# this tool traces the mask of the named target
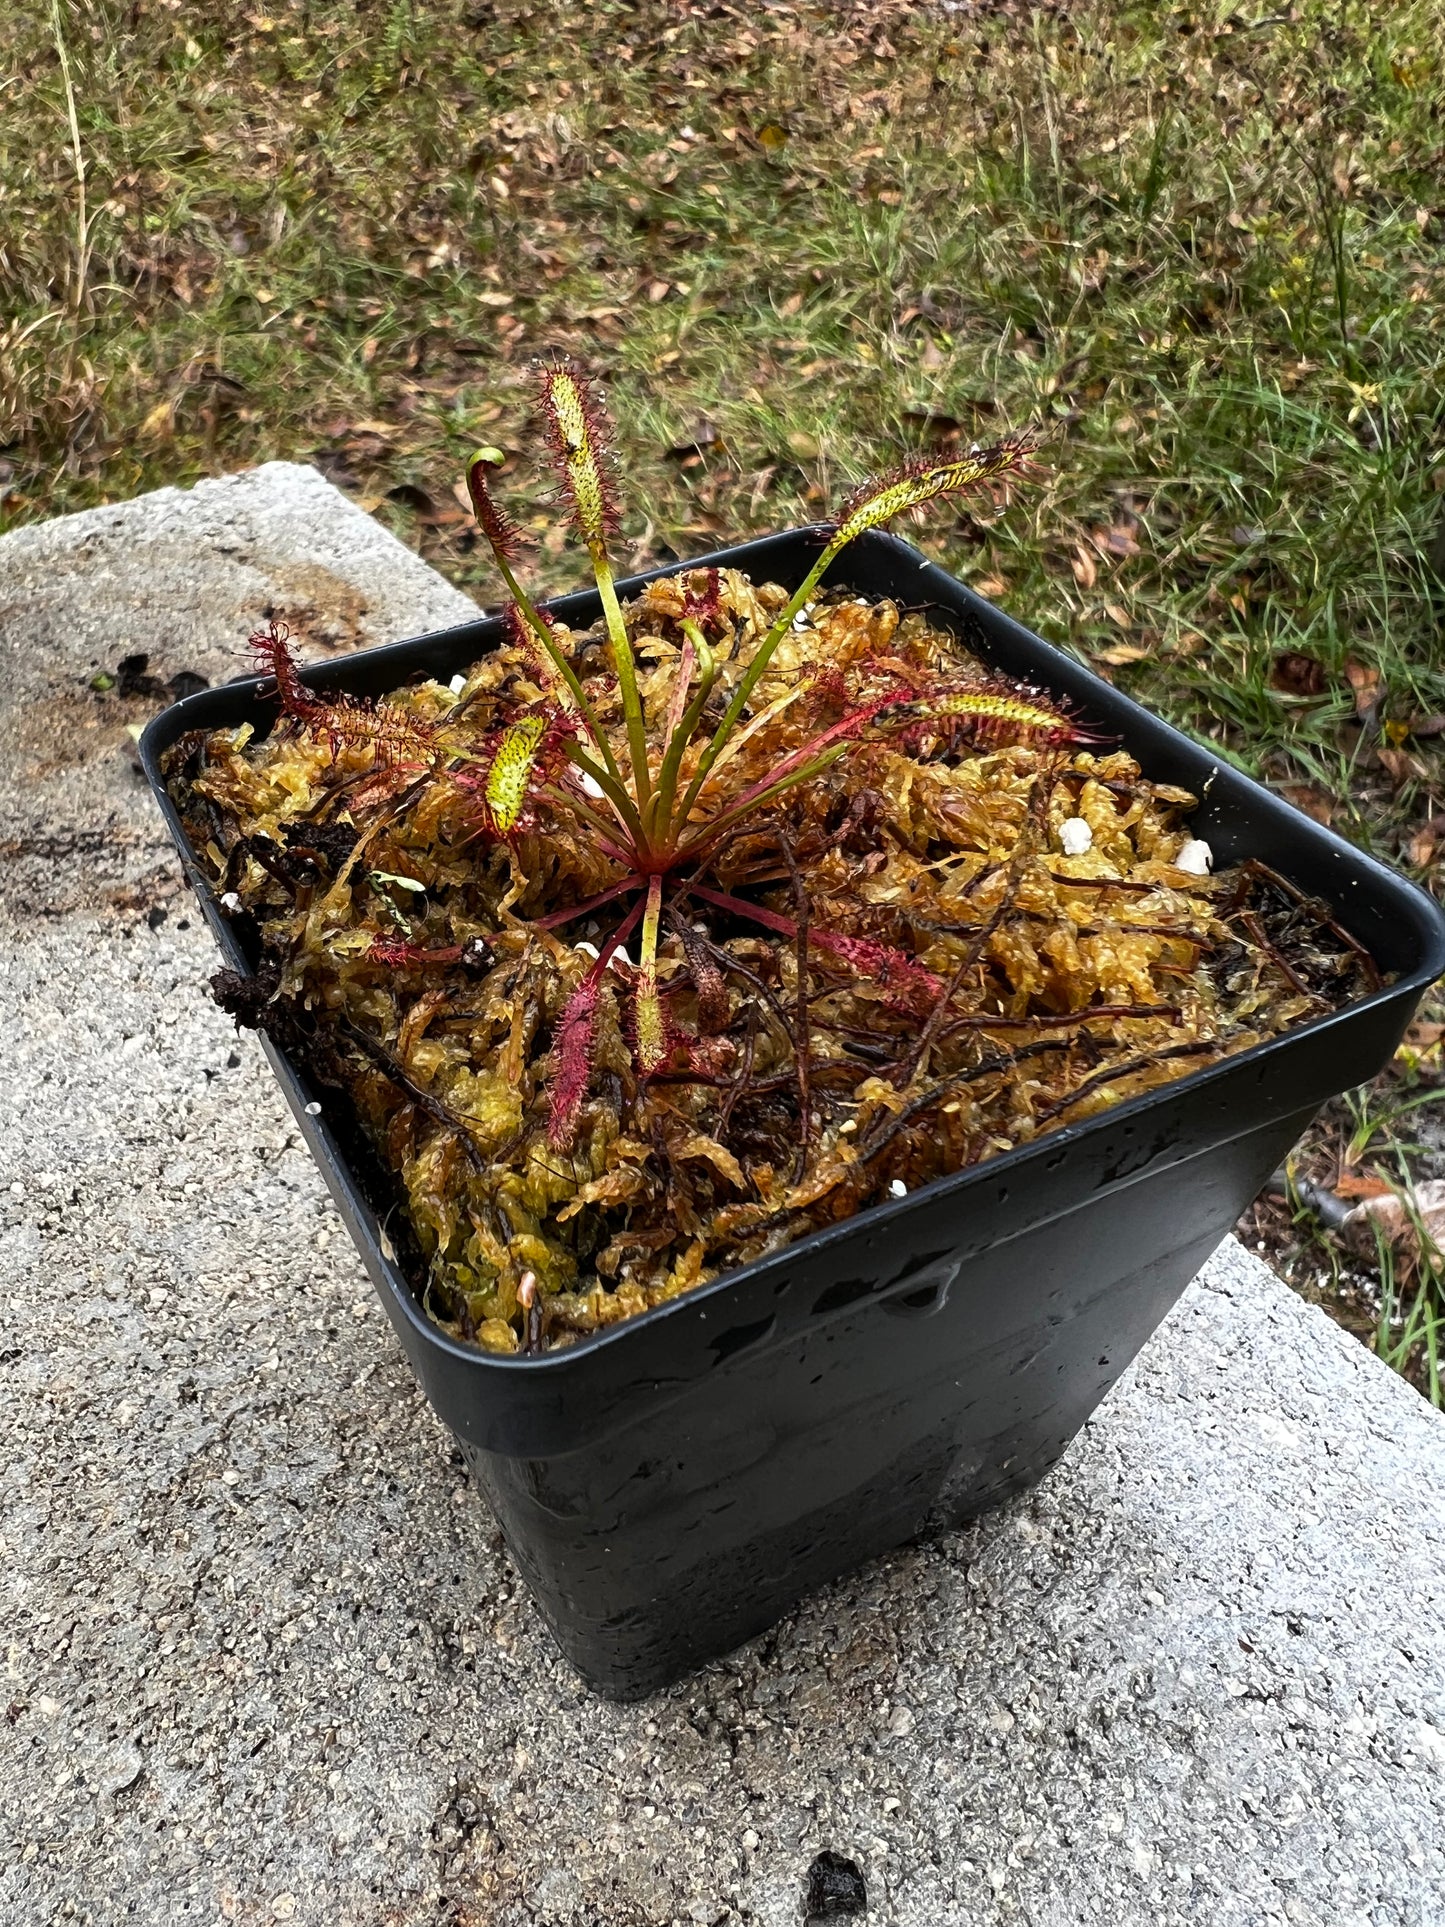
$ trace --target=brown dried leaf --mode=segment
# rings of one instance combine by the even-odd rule
[[[926,439],[932,442],[949,442],[959,439],[965,426],[955,415],[924,406],[903,410],[902,419],[910,425],[920,430]]]
[[[1379,670],[1371,665],[1362,663],[1353,658],[1348,658],[1345,665],[1345,672],[1354,694],[1356,714],[1360,717],[1367,717],[1381,698],[1381,679]]]
[[[1139,555],[1140,549],[1136,534],[1137,523],[1129,520],[1118,520],[1108,527],[1096,526],[1090,530],[1091,538],[1101,554],[1117,559],[1126,559]]]
[[[1286,784],[1280,786],[1280,792],[1294,807],[1321,824],[1327,826],[1331,824],[1336,807],[1336,799],[1319,786],[1308,784]]]
[[[1398,789],[1412,778],[1428,781],[1428,772],[1419,761],[1402,750],[1383,746],[1377,752],[1380,765],[1387,771],[1394,786]]]
[[[1305,653],[1288,650],[1275,657],[1271,670],[1270,685],[1283,693],[1305,697],[1315,697],[1323,694],[1328,686],[1325,666],[1317,659]]]
[[[1350,1214],[1349,1223],[1376,1229],[1407,1258],[1417,1262],[1424,1254],[1422,1244],[1428,1248],[1428,1254],[1434,1263],[1445,1261],[1445,1180],[1435,1179],[1413,1187],[1413,1214],[1407,1207],[1406,1200],[1392,1191],[1364,1199]]]
[[[1074,577],[1081,587],[1087,591],[1094,588],[1097,578],[1097,570],[1094,562],[1086,547],[1081,543],[1075,543],[1072,565]]]
[[[695,424],[689,435],[667,449],[668,456],[676,460],[699,456],[712,449],[725,447],[719,428],[711,420],[704,419]]]
[[[1149,644],[1139,643],[1137,644],[1125,644],[1098,651],[1092,652],[1092,660],[1114,666],[1120,666],[1146,659],[1155,653],[1154,648]]]
[[[440,502],[425,489],[415,483],[400,483],[387,491],[387,499],[409,508],[424,525],[439,527],[454,525],[466,519],[468,513],[459,504],[449,501]]]
[[[1358,1201],[1395,1196],[1390,1184],[1372,1172],[1347,1171],[1340,1175],[1333,1188],[1337,1196]]]

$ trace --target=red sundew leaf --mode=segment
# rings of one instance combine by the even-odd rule
[[[250,645],[260,668],[275,677],[281,712],[303,729],[326,735],[334,758],[344,743],[373,749],[377,769],[425,768],[436,755],[434,728],[385,702],[371,703],[352,696],[314,690],[301,679],[290,646],[288,629],[274,620],[250,636]]]
[[[902,951],[875,939],[861,938],[814,928],[809,931],[809,945],[831,954],[854,970],[864,980],[893,993],[903,1007],[922,1015],[933,1008],[945,987],[940,978]],[[796,938],[798,924],[790,917],[696,883],[690,886],[694,895],[787,938]]]
[[[601,976],[594,968],[570,995],[558,1025],[555,1048],[557,1068],[550,1095],[549,1141],[555,1149],[568,1150],[575,1140],[577,1119],[591,1080]]]
[[[720,619],[722,614],[720,595],[720,571],[714,568],[706,571],[705,589],[701,592],[695,592],[689,586],[684,592],[682,618],[695,620],[701,625]]]
[[[476,520],[494,553],[510,562],[516,559],[525,541],[524,533],[515,522],[494,500],[487,484],[486,470],[495,464],[490,458],[490,452],[480,452],[471,458],[466,471],[466,482]]]
[[[831,954],[850,966],[862,979],[890,993],[890,999],[916,1015],[924,1015],[936,1005],[945,988],[941,979],[902,951],[876,940],[814,930],[810,932],[810,943]]]
[[[396,968],[423,967],[438,967],[458,961],[462,955],[462,948],[459,944],[431,949],[412,943],[375,937],[367,954],[368,960]]]

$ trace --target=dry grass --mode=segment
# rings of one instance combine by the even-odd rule
[[[1438,9],[1419,0],[1258,5],[840,6],[601,0],[538,12],[529,0],[304,0],[236,13],[169,0],[60,0],[0,19],[6,82],[0,136],[0,494],[10,524],[278,455],[317,462],[462,582],[490,591],[452,486],[476,436],[522,450],[525,369],[537,352],[564,348],[607,380],[624,433],[635,561],[818,515],[838,489],[898,450],[1036,418],[1051,432],[1053,482],[1007,524],[969,515],[922,538],[951,567],[1351,835],[1439,885],[1445,854],[1442,382],[1445,262]],[[545,586],[576,583],[576,559],[543,548]]]

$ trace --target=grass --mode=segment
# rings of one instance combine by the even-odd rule
[[[1438,9],[1422,0],[1168,5],[1079,0],[1065,13],[996,8],[598,0],[537,13],[519,0],[304,0],[234,12],[165,0],[56,0],[0,19],[5,114],[0,126],[0,526],[277,456],[315,461],[464,585],[495,593],[455,490],[478,437],[522,453],[527,366],[538,353],[564,349],[606,379],[624,439],[633,563],[818,516],[843,487],[907,447],[949,447],[1028,419],[1047,429],[1051,482],[1002,521],[980,511],[930,525],[922,545],[1020,615],[1349,835],[1439,887],[1445,862],[1445,248]],[[580,581],[579,558],[543,545],[536,579],[547,589]],[[503,481],[538,515],[523,464]]]
[[[1423,1181],[1445,1179],[1445,1108],[1440,1101],[1442,1012],[1419,1020],[1392,1066],[1373,1083],[1327,1105],[1290,1161],[1290,1197],[1263,1195],[1238,1227],[1243,1238],[1268,1254],[1301,1294],[1321,1305],[1438,1406],[1445,1406],[1445,1260],[1441,1254],[1439,1220],[1424,1222],[1418,1192]],[[1330,1231],[1315,1214],[1321,1192],[1327,1199],[1399,1198],[1403,1222],[1374,1219]]]

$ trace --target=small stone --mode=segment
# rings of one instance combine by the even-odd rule
[[[1213,853],[1210,845],[1205,840],[1191,839],[1185,842],[1175,858],[1175,867],[1190,874],[1201,876],[1209,875],[1213,866]]]
[[[1066,820],[1061,826],[1060,839],[1064,854],[1073,857],[1081,856],[1089,851],[1094,840],[1091,826],[1082,818],[1075,817]]]
[[[97,1776],[102,1791],[113,1796],[130,1790],[140,1778],[144,1764],[141,1750],[132,1740],[118,1743],[113,1751],[104,1761]]]

